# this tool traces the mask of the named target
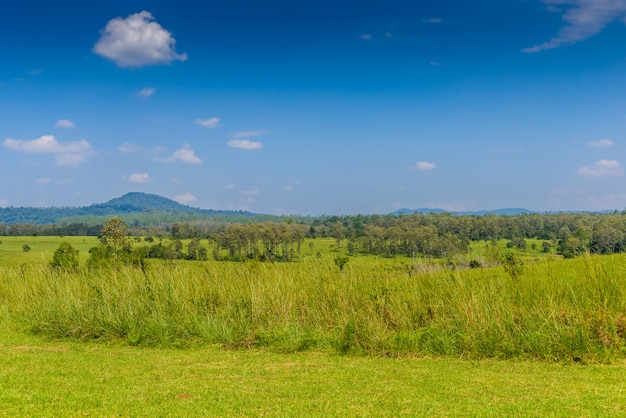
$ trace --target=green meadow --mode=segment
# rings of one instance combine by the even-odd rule
[[[0,415],[53,416],[115,415],[232,416],[286,415],[325,416],[510,416],[620,416],[626,412],[623,389],[626,373],[626,294],[625,255],[586,255],[566,260],[529,249],[521,254],[525,263],[523,274],[514,280],[501,266],[464,268],[446,261],[403,257],[350,256],[342,269],[334,260],[347,254],[334,240],[306,240],[299,262],[148,260],[143,266],[119,265],[104,269],[87,267],[88,250],[99,243],[96,237],[0,237],[0,388]],[[60,242],[68,242],[80,251],[81,266],[77,271],[52,270],[48,264]],[[485,259],[486,243],[472,243],[467,259]]]

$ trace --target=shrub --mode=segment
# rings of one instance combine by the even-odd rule
[[[504,268],[504,269],[510,276],[514,282],[523,274],[524,268],[524,262],[519,256],[512,252],[506,252],[501,254],[500,258],[500,262]]]
[[[31,248],[28,244],[23,244],[23,247],[22,245],[23,252],[28,252],[32,249]]]
[[[71,246],[73,245],[63,241],[55,251],[50,266],[53,268],[61,268],[69,270],[76,270],[79,266],[79,251]]]

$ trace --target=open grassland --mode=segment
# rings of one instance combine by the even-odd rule
[[[88,269],[85,264],[89,248],[99,243],[95,237],[1,237],[0,260],[0,416],[264,416],[623,416],[626,412],[626,256],[583,256],[567,261],[527,250],[525,273],[515,281],[500,267],[448,270],[444,262],[404,258],[353,257],[341,270],[334,260],[338,253],[332,241],[316,240],[312,247],[306,246],[300,262],[282,263],[149,260],[144,268],[120,265],[110,269]],[[56,271],[47,266],[55,249],[65,240],[81,251],[81,267],[76,271]],[[474,243],[469,257],[482,258],[487,244]],[[23,252],[25,242],[32,250]]]
[[[45,266],[49,263],[54,252],[62,242],[69,242],[74,248],[78,249],[82,261],[85,263],[89,255],[89,249],[99,244],[98,238],[94,236],[70,236],[66,237],[46,236],[0,236],[0,266],[39,265]],[[30,247],[29,251],[24,251],[24,245]]]
[[[341,270],[333,261],[333,256],[328,254],[293,263],[153,261],[144,268],[122,266],[112,269],[81,269],[75,272],[51,271],[46,265],[28,264],[11,267],[0,266],[0,303],[7,317],[20,328],[47,337],[80,340],[122,341],[132,345],[170,347],[217,344],[227,347],[261,347],[278,352],[313,350],[341,353],[366,353],[379,356],[433,355],[462,358],[535,359],[571,362],[607,362],[624,357],[626,352],[626,296],[624,256],[584,256],[571,260],[549,259],[527,265],[524,273],[516,282],[499,267],[449,271],[422,261],[414,264],[385,264],[349,263]]]
[[[14,333],[0,326],[0,416],[359,416],[572,416],[623,416],[626,412],[626,396],[624,385],[625,365],[588,365],[506,361],[471,361],[451,359],[413,358],[394,359],[362,356],[339,356],[316,352],[282,354],[255,349],[226,351],[215,347],[182,350],[115,346],[89,343],[53,342]]]

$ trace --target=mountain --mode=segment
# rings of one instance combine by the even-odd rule
[[[249,217],[255,215],[246,211],[227,211],[196,208],[181,204],[172,200],[158,195],[136,192],[131,192],[117,198],[112,199],[106,202],[84,207],[54,207],[44,208],[22,207],[14,207],[0,208],[0,223],[12,224],[19,223],[52,224],[63,221],[76,222],[81,222],[80,218],[130,215],[179,214],[205,216],[218,216]]]
[[[392,213],[395,215],[410,215],[414,213],[427,214],[433,213],[434,214],[448,213],[465,216],[470,215],[490,215],[488,214],[515,216],[526,213],[529,214],[534,212],[527,209],[519,208],[508,208],[493,210],[469,211],[448,211],[436,208],[426,208],[412,209],[402,208]]]

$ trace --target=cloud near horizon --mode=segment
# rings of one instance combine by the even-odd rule
[[[188,144],[184,144],[182,148],[176,151],[167,158],[155,158],[156,161],[163,162],[170,162],[168,163],[180,162],[192,164],[200,164],[203,162],[200,158],[195,155],[195,153]]]
[[[610,160],[602,159],[590,166],[585,166],[578,169],[577,172],[580,175],[586,177],[598,177],[621,176],[624,172],[624,171],[619,162],[615,160]]]
[[[51,154],[55,155],[57,164],[60,165],[77,165],[84,162],[94,154],[91,144],[84,139],[79,141],[62,143],[56,140],[53,135],[45,135],[33,140],[24,140],[6,139],[2,144],[7,148],[16,151],[26,153],[38,153]]]
[[[128,181],[134,183],[147,183],[151,182],[151,179],[148,173],[134,173],[132,174],[125,179]]]
[[[560,6],[568,7],[567,11],[563,13],[562,17],[566,24],[555,37],[548,41],[534,46],[522,49],[522,52],[529,53],[534,53],[576,43],[587,39],[602,31],[608,25],[619,19],[623,20],[626,16],[626,0],[543,0],[550,11],[562,12]]]
[[[184,205],[188,205],[192,203],[197,201],[197,197],[188,192],[185,193],[180,195],[176,195],[173,199],[175,201],[179,203]]]
[[[111,60],[119,67],[125,68],[140,67],[151,65],[168,64],[174,61],[187,61],[186,53],[178,54],[175,49],[176,42],[169,31],[165,30],[154,18],[150,12],[144,10],[124,18],[118,17],[110,20],[101,32],[101,37],[93,48],[93,52]]]

